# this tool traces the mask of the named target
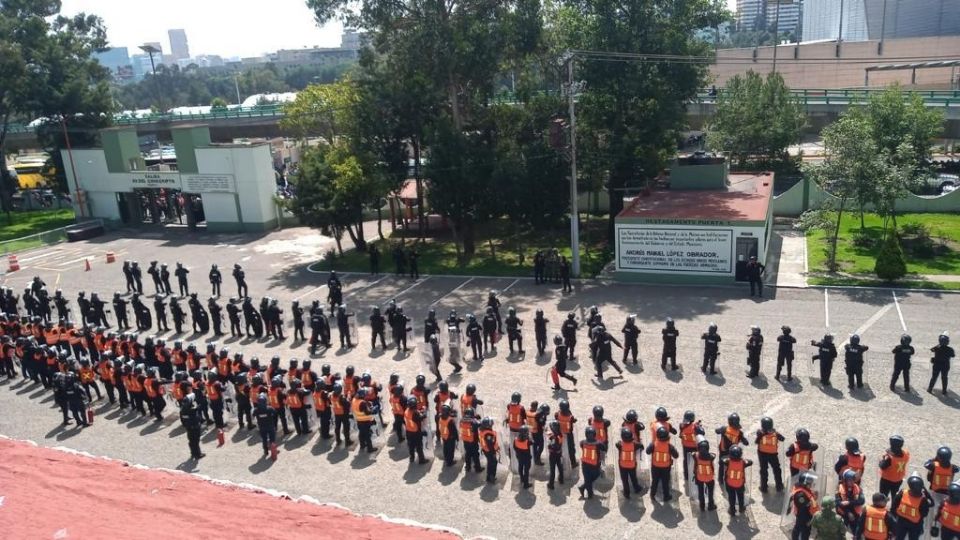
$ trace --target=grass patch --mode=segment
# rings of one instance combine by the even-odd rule
[[[12,223],[8,222],[4,216],[0,215],[0,241],[16,239],[54,229],[68,226],[76,222],[73,209],[59,209],[53,210],[11,212]]]
[[[905,242],[904,251],[908,274],[931,275],[960,275],[960,214],[903,214],[896,219],[901,229],[908,224],[923,225],[929,232],[936,249],[923,255],[910,249],[908,237]],[[850,274],[874,275],[875,258],[882,238],[882,219],[874,214],[866,214],[865,219],[865,230],[861,233],[859,213],[845,213],[841,225],[837,249],[837,260],[839,271]],[[811,272],[827,272],[828,232],[824,230],[816,230],[807,232],[808,264]]]
[[[66,232],[62,228],[71,225],[75,222],[74,213],[71,209],[16,212],[11,213],[12,224],[0,217],[0,244],[0,253],[8,253],[22,251],[56,243],[66,240]]]
[[[447,275],[532,276],[532,263],[535,252],[541,249],[558,249],[559,253],[570,261],[569,228],[546,231],[513,231],[509,222],[501,220],[483,226],[477,230],[476,253],[467,260],[458,260],[456,248],[452,238],[446,235],[434,238],[428,238],[425,242],[416,244],[420,274]],[[592,217],[582,220],[580,235],[581,245],[581,277],[595,277],[613,258],[612,250],[606,245],[606,217]],[[327,271],[332,269],[343,272],[370,272],[368,253],[345,249],[343,256],[331,254],[310,266],[314,270]],[[393,272],[392,249],[403,240],[406,249],[412,245],[413,239],[394,232],[385,240],[374,241],[381,253],[380,272]]]

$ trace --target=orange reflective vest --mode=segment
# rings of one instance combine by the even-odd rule
[[[129,377],[127,385],[126,384],[127,389],[133,392],[142,392],[144,389],[142,384],[140,383],[139,376],[131,374]]]
[[[310,371],[304,371],[302,374],[301,381],[304,387],[309,387],[313,385],[314,381],[313,377]]]
[[[218,359],[217,366],[217,372],[221,377],[225,377],[229,376],[230,372],[230,361],[228,357],[223,357]]]
[[[847,488],[846,484],[842,482],[838,485],[837,492],[837,513],[840,514],[841,510],[839,503],[845,500],[857,499],[860,495],[862,490],[858,484],[854,483],[851,488]],[[858,515],[862,514],[864,510],[862,505],[854,506],[854,512]]]
[[[144,387],[149,398],[155,398],[163,395],[164,393],[163,387],[156,379],[148,378],[144,381]]]
[[[529,452],[530,446],[530,439],[524,440],[520,440],[522,439],[516,438],[513,443],[515,448],[518,452]]]
[[[199,369],[199,360],[196,354],[192,353],[187,353],[186,358],[186,363],[187,371],[191,373]]]
[[[473,395],[462,395],[460,399],[461,412],[466,410],[468,408],[475,408],[476,397]]]
[[[758,450],[759,453],[777,455],[779,451],[779,438],[776,432],[766,433],[761,435],[759,439]]]
[[[507,422],[508,426],[511,431],[518,431],[523,422],[525,409],[522,405],[510,403],[512,404],[507,405]]]
[[[280,388],[272,388],[268,390],[267,397],[268,405],[272,408],[276,409],[280,409],[282,406],[280,395]]]
[[[416,387],[411,390],[411,395],[415,397],[417,402],[417,407],[420,411],[424,411],[428,408],[427,394],[425,390],[422,390]]]
[[[172,351],[172,363],[176,366],[184,366],[186,363],[186,352],[180,349],[175,349],[177,350]]]
[[[46,342],[48,346],[56,345],[59,341],[59,333],[56,328],[52,328],[44,331],[44,337]]]
[[[897,517],[900,517],[912,523],[920,523],[920,505],[923,504],[923,494],[916,496],[911,495],[909,490],[905,489],[901,491],[900,504],[897,508]]]
[[[292,409],[299,409],[303,408],[304,404],[301,396],[298,389],[291,389],[286,396],[286,405]]]
[[[185,396],[183,389],[183,387],[179,382],[173,385],[171,391],[172,395],[175,401],[180,402]]]
[[[560,424],[561,429],[561,433],[566,434],[571,434],[575,420],[572,414],[566,414],[557,412],[555,417]]]
[[[593,418],[591,421],[591,424],[594,429],[596,433],[596,437],[597,441],[603,443],[607,442],[608,438],[606,420]]]
[[[672,467],[673,459],[670,449],[670,442],[657,440],[653,442],[653,448],[651,466],[659,468],[667,468]]]
[[[650,424],[651,439],[656,439],[656,435],[658,428],[662,427],[666,429],[668,433],[668,442],[670,437],[672,437],[671,430],[673,425],[668,421],[664,421],[662,422],[655,420]]]
[[[681,441],[683,447],[689,449],[695,449],[697,446],[696,435],[695,431],[697,426],[695,422],[685,424],[681,425],[679,432]]]
[[[930,490],[940,493],[946,493],[954,477],[954,473],[952,465],[945,466],[941,466],[937,460],[934,460],[930,478]]]
[[[812,460],[812,450],[806,449],[801,449],[800,444],[795,442],[793,445],[794,452],[790,459],[790,467],[802,471],[806,471],[810,468]]]
[[[221,399],[221,393],[220,388],[218,384],[214,382],[207,382],[205,386],[206,394],[208,399],[212,401],[219,400]]]
[[[724,431],[719,445],[720,451],[724,452],[728,450],[731,445],[739,443],[743,432],[739,429],[731,426],[727,426]]]
[[[102,361],[98,367],[98,369],[101,380],[112,384],[114,380],[114,370],[111,364],[107,361]]]
[[[472,443],[476,441],[475,433],[474,428],[474,422],[471,420],[465,420],[460,421],[459,425],[460,439],[465,443]]]
[[[409,433],[414,433],[419,432],[421,428],[419,420],[414,416],[419,413],[413,408],[408,408],[404,413],[404,420],[405,430]]]
[[[205,354],[206,364],[207,369],[215,369],[217,357],[216,353],[210,352]]]
[[[540,429],[537,421],[536,414],[537,411],[535,409],[531,409],[527,411],[526,418],[526,423],[529,428],[531,434],[539,433]]]
[[[292,381],[299,378],[300,373],[299,369],[297,369],[291,368],[287,373],[287,378],[288,382]]]
[[[363,411],[361,406],[365,401],[357,396],[354,396],[351,402],[351,410],[354,416],[354,419],[358,422],[369,422],[373,421],[373,416]]]
[[[344,395],[349,399],[352,397],[356,390],[356,377],[352,375],[344,377],[342,383]],[[426,402],[424,402],[424,409],[426,406]],[[425,401],[425,394],[424,399]]]
[[[95,375],[94,371],[90,368],[86,367],[82,367],[79,372],[79,378],[81,383],[93,383],[95,379]]]
[[[499,447],[498,438],[496,432],[491,429],[483,429],[479,431],[481,450],[486,453],[498,451]]]
[[[791,505],[793,506],[795,515],[799,515],[799,508],[796,504],[796,495],[799,493],[803,493],[808,502],[808,508],[810,515],[815,515],[819,510],[819,503],[817,499],[814,495],[811,490],[803,486],[795,486],[791,493]]]
[[[741,459],[729,459],[726,466],[724,475],[726,485],[731,488],[738,489],[743,488],[745,481],[745,462]]]
[[[620,443],[618,464],[620,468],[629,469],[635,469],[637,464],[636,455],[637,447],[635,442],[631,441],[624,441]]]
[[[880,469],[880,474],[881,478],[890,482],[899,483],[904,479],[906,472],[906,467],[910,458],[909,451],[903,450],[901,457],[888,452],[885,457],[890,460],[890,465],[885,469]]]
[[[866,514],[865,518],[863,536],[867,540],[888,540],[890,532],[887,525],[886,518],[888,510],[884,507],[879,508],[872,506],[868,506],[865,510]]]
[[[262,385],[250,385],[248,395],[251,402],[256,403],[260,394],[262,391]]]
[[[342,416],[346,415],[348,411],[346,409],[344,405],[344,399],[342,394],[334,394],[331,399],[332,412],[336,416]]]
[[[327,399],[324,393],[320,390],[314,391],[312,396],[313,398],[314,407],[316,411],[323,412],[327,410]]]
[[[842,467],[839,473],[841,477],[846,470],[853,470],[856,474],[856,481],[859,483],[865,468],[865,457],[863,453],[852,454],[846,453],[847,462],[846,466]]]
[[[939,522],[943,528],[956,532],[960,532],[960,504],[956,504],[950,503],[948,499],[943,504],[941,508]]]
[[[588,465],[597,466],[599,462],[599,450],[596,443],[585,442],[581,442],[582,455],[581,459],[583,463]]]
[[[392,414],[398,416],[404,414],[404,406],[403,402],[402,397],[392,396],[389,401],[391,408]]]
[[[71,346],[75,345],[80,343],[81,339],[80,334],[76,329],[70,329],[67,333],[68,341]]]
[[[447,419],[440,419],[438,422],[439,431],[441,440],[446,441],[450,439],[454,430],[454,421],[452,417],[448,417]]]
[[[713,460],[701,458],[698,453],[695,457],[695,478],[697,482],[704,483],[715,481],[715,473]]]

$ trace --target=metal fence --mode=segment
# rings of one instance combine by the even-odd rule
[[[46,231],[23,237],[0,242],[0,252],[4,255],[50,245],[58,244],[67,240],[67,230],[76,226],[71,224],[71,226],[63,227]],[[94,219],[84,223],[97,222],[103,227],[103,221],[99,219]]]

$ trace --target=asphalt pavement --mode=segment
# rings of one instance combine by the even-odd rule
[[[475,383],[486,414],[501,419],[511,392],[520,391],[526,406],[535,399],[557,411],[557,399],[568,399],[582,431],[594,405],[601,404],[616,428],[627,409],[636,409],[647,424],[657,406],[665,406],[676,424],[687,410],[694,410],[709,431],[724,424],[728,413],[738,411],[749,434],[758,427],[761,416],[770,415],[789,442],[796,427],[806,427],[824,450],[818,459],[829,471],[847,436],[857,436],[869,464],[864,482],[868,499],[877,486],[876,464],[891,434],[902,434],[913,457],[909,468],[920,470],[941,443],[960,448],[955,427],[960,398],[952,391],[945,397],[924,392],[930,373],[927,351],[942,330],[955,331],[960,312],[960,295],[845,289],[766,289],[766,299],[749,298],[746,287],[693,287],[645,286],[589,281],[576,283],[574,293],[562,294],[557,284],[536,285],[532,279],[424,276],[417,280],[391,275],[343,275],[345,303],[360,321],[360,346],[309,354],[307,345],[290,340],[289,302],[326,301],[326,273],[311,272],[307,266],[333,243],[308,229],[292,229],[264,235],[188,235],[184,233],[118,234],[75,244],[63,244],[20,254],[21,271],[4,275],[2,284],[21,291],[35,274],[74,301],[77,291],[97,291],[106,299],[125,287],[120,267],[122,260],[182,262],[191,270],[191,289],[208,296],[207,270],[216,261],[224,272],[223,296],[236,293],[229,270],[236,261],[244,266],[252,297],[273,296],[287,311],[286,341],[227,338],[220,343],[251,357],[313,358],[316,372],[325,362],[341,373],[348,364],[384,383],[394,371],[410,386],[421,367],[422,322],[431,307],[444,319],[449,311],[482,313],[488,291],[500,291],[504,310],[513,305],[524,322],[524,354],[508,355],[505,341],[481,364],[471,362],[460,375],[450,375],[450,364],[440,368],[455,392]],[[684,495],[665,505],[646,497],[623,500],[618,479],[593,500],[580,500],[572,480],[550,492],[543,467],[534,467],[532,490],[522,491],[515,476],[505,474],[495,486],[436,461],[408,467],[406,447],[395,448],[392,439],[372,456],[332,446],[315,435],[283,438],[278,461],[262,460],[256,432],[238,431],[232,417],[225,446],[217,449],[214,431],[204,435],[205,460],[190,462],[185,438],[171,407],[162,424],[96,402],[96,425],[85,430],[62,428],[51,398],[35,387],[7,383],[0,385],[0,434],[49,446],[63,446],[146,465],[194,471],[218,479],[250,483],[345,506],[354,511],[439,524],[459,529],[467,536],[487,535],[498,538],[778,538],[782,494],[758,492],[758,473],[753,471],[749,515],[730,518],[718,486],[719,513],[701,514]],[[622,378],[608,369],[603,383],[593,380],[582,331],[577,362],[570,367],[580,384],[555,393],[547,377],[551,357],[538,357],[534,348],[532,320],[535,309],[544,309],[552,336],[569,311],[582,320],[592,305],[598,306],[610,331],[616,338],[627,314],[636,314],[641,331],[641,366],[626,366]],[[833,331],[840,345],[855,331],[867,346],[864,390],[847,390],[841,361],[834,367],[833,388],[820,387],[809,341]],[[369,350],[368,309],[395,298],[413,320],[412,352]],[[913,363],[913,394],[895,393],[887,389],[892,368],[891,350],[905,331],[911,333],[918,351]],[[775,339],[782,324],[789,324],[798,340],[794,382],[774,380]],[[678,354],[682,370],[661,372],[659,331],[666,317],[673,317],[680,332]],[[707,377],[698,370],[703,348],[699,336],[715,321],[723,338],[718,376]],[[746,337],[752,324],[760,325],[766,339],[760,378],[746,378]],[[162,337],[201,344],[212,337],[167,333]],[[93,257],[91,271],[84,271],[84,257]],[[106,252],[113,252],[118,262],[106,264]],[[744,455],[756,459],[752,443]]]

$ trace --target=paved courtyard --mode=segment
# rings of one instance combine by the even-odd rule
[[[313,355],[315,371],[325,362],[341,373],[348,364],[384,383],[394,371],[410,386],[421,367],[418,349],[406,354],[369,350],[368,308],[395,299],[414,320],[411,345],[422,343],[422,321],[431,307],[443,318],[450,311],[481,313],[488,290],[500,290],[504,308],[514,305],[523,321],[525,355],[508,356],[505,342],[482,366],[470,362],[461,374],[448,379],[454,392],[474,382],[487,414],[500,417],[512,391],[521,391],[525,405],[535,399],[557,411],[557,399],[568,398],[582,430],[593,406],[600,403],[616,428],[627,409],[636,409],[646,424],[662,404],[678,424],[685,410],[694,410],[710,432],[736,410],[750,433],[758,427],[760,417],[769,414],[790,442],[797,427],[806,427],[824,450],[819,457],[830,469],[847,436],[858,436],[870,466],[863,482],[869,496],[877,486],[876,464],[890,434],[902,433],[913,456],[910,469],[920,469],[942,443],[960,449],[955,427],[960,398],[952,391],[945,397],[924,392],[929,376],[928,349],[942,330],[956,331],[960,317],[960,295],[844,289],[768,289],[764,300],[749,299],[745,287],[701,287],[640,286],[590,281],[575,284],[574,293],[562,294],[556,285],[536,285],[531,279],[423,276],[419,281],[387,275],[342,275],[347,308],[358,313],[361,345],[350,350],[333,349]],[[548,491],[544,468],[534,467],[532,490],[522,491],[512,474],[495,486],[432,459],[428,465],[408,467],[405,447],[396,449],[392,439],[372,457],[332,446],[315,435],[283,438],[278,461],[262,460],[256,432],[238,431],[232,418],[226,445],[217,449],[214,431],[203,436],[208,456],[198,464],[187,460],[186,439],[172,409],[161,425],[97,403],[97,423],[90,430],[62,429],[51,399],[38,388],[15,383],[0,387],[0,434],[154,466],[196,471],[214,478],[254,484],[343,505],[351,510],[450,526],[469,537],[485,535],[502,539],[551,538],[779,538],[781,494],[761,495],[756,471],[751,486],[752,503],[748,516],[729,518],[718,487],[719,513],[700,515],[683,496],[666,505],[646,498],[622,499],[618,484],[591,501],[580,501],[573,481]],[[252,297],[277,297],[289,316],[290,301],[326,300],[326,273],[310,272],[308,265],[333,244],[309,229],[290,229],[264,235],[190,235],[176,232],[142,234],[136,237],[105,236],[88,242],[58,245],[20,254],[21,271],[3,276],[3,284],[21,291],[36,274],[52,289],[60,287],[73,304],[78,290],[99,292],[105,299],[124,287],[120,264],[124,260],[182,262],[191,269],[191,288],[205,297],[211,292],[205,275],[214,261],[224,270],[224,296],[236,293],[229,269],[237,261],[245,268]],[[554,393],[547,378],[551,358],[536,356],[532,324],[534,309],[543,308],[553,335],[569,311],[582,319],[591,305],[597,305],[615,338],[627,314],[635,313],[641,330],[641,367],[628,366],[623,376],[595,382],[589,361],[571,365],[579,385]],[[857,331],[868,346],[864,390],[847,392],[841,361],[835,365],[832,390],[818,386],[809,343],[828,331],[835,333],[838,344]],[[892,367],[891,349],[906,330],[919,351],[913,362],[914,394],[892,393],[887,388]],[[277,353],[284,359],[311,357],[306,344],[293,342],[289,326],[286,340],[224,339],[222,344],[263,360]],[[775,339],[782,324],[789,324],[799,342],[794,382],[774,380]],[[707,378],[698,370],[702,351],[699,335],[715,321],[723,338],[719,376]],[[679,330],[680,372],[665,373],[659,369],[660,333],[664,318],[673,317]],[[744,346],[750,324],[760,324],[767,339],[760,378],[747,379]],[[213,337],[166,333],[164,338],[204,343]],[[104,263],[108,250],[117,256],[117,264]],[[84,257],[92,257],[92,270],[84,271]],[[447,378],[451,366],[443,364],[440,369]],[[752,443],[745,455],[756,459]],[[145,275],[145,292],[154,292]]]

